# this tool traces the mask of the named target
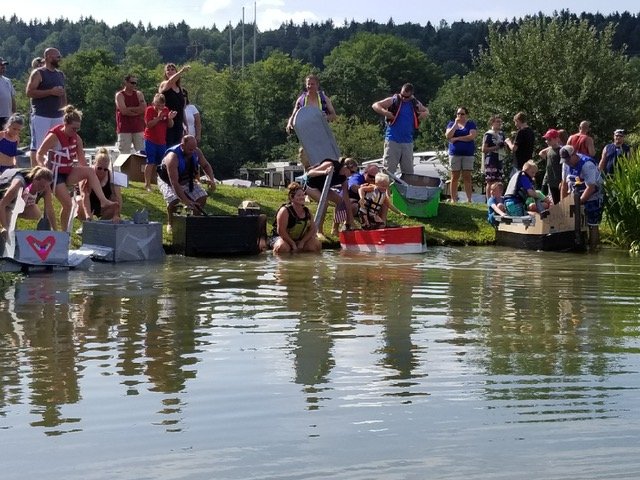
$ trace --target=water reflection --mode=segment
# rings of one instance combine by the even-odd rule
[[[305,470],[304,458],[290,454],[300,442],[317,441],[308,452],[327,444],[321,454],[333,459],[335,442],[360,445],[359,465],[366,465],[381,452],[402,460],[408,470],[397,476],[419,477],[425,465],[405,448],[390,446],[389,438],[403,438],[402,445],[423,445],[485,457],[497,431],[508,431],[510,438],[544,438],[548,430],[535,425],[549,425],[569,443],[578,435],[555,425],[580,424],[594,439],[613,434],[607,422],[622,424],[621,437],[634,435],[631,425],[639,420],[635,407],[640,365],[639,260],[612,252],[589,256],[518,252],[504,249],[440,248],[418,256],[382,257],[326,251],[321,255],[200,260],[171,257],[163,264],[96,265],[92,271],[33,275],[5,292],[0,304],[0,429],[16,447],[10,452],[20,458],[20,445],[32,445],[38,437],[79,438],[90,445],[101,445],[103,430],[161,456],[166,446],[158,432],[210,451],[228,452],[221,461],[231,464],[249,450],[257,466],[274,456],[310,477],[321,478],[321,470]],[[393,462],[388,461],[381,477],[393,478]],[[107,445],[104,456],[115,457],[116,446]]]

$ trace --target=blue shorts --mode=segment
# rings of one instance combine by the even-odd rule
[[[584,204],[584,206],[587,226],[597,226],[601,223],[602,219],[603,207],[603,203],[602,198],[598,200],[589,201]]]
[[[166,152],[166,145],[159,145],[145,139],[144,144],[145,145],[146,161],[147,164],[160,165],[163,159]]]
[[[509,216],[525,216],[524,208],[524,204],[516,202],[512,199],[505,199],[504,202],[505,208]]]

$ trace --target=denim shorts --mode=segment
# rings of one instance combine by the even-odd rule
[[[602,219],[603,207],[603,202],[601,198],[597,200],[589,201],[584,204],[585,214],[586,218],[586,222],[588,226],[597,226],[601,223]]]

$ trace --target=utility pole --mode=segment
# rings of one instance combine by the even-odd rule
[[[231,70],[233,66],[233,55],[232,34],[232,30],[231,21],[229,21],[229,64]]]
[[[244,29],[245,19],[245,8],[243,5],[242,10],[242,21],[241,42],[241,68],[244,69],[245,63],[244,57],[245,55],[245,33]]]

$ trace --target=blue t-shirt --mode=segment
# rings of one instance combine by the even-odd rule
[[[413,100],[403,100],[396,113],[396,118],[393,124],[387,124],[385,132],[385,140],[392,141],[399,143],[413,143],[414,123],[414,115]]]
[[[347,182],[348,180],[349,197],[359,200],[359,195],[357,191],[354,192],[352,188],[354,186],[358,187],[363,184],[366,183],[364,175],[361,173],[355,173],[348,177]]]
[[[475,151],[475,140],[470,140],[468,141],[458,141],[449,143],[449,155],[456,156],[473,156]],[[463,128],[455,130],[453,137],[462,137],[468,135],[471,130],[477,130],[476,125],[472,120],[468,120]],[[454,119],[447,124],[447,130],[453,126],[455,122]]]
[[[498,224],[497,223],[495,219],[498,214],[495,211],[492,207],[492,206],[497,204],[498,203],[499,203],[496,198],[492,196],[487,200],[488,212],[487,219],[490,224],[494,226]]]

